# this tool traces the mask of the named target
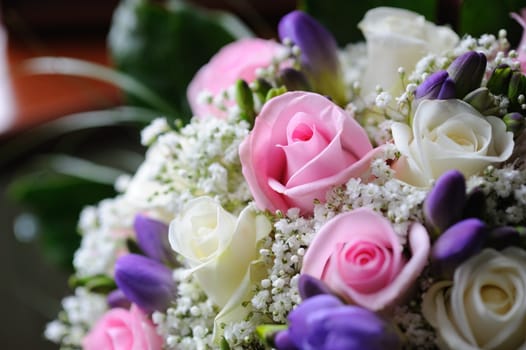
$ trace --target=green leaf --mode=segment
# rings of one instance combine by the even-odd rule
[[[265,324],[263,324],[256,327],[256,333],[259,339],[265,344],[269,346],[273,347],[274,345],[273,339],[277,332],[282,331],[287,329],[287,325]]]
[[[106,294],[117,288],[114,280],[110,277],[105,275],[98,275],[80,278],[75,275],[72,275],[69,280],[69,284],[71,289],[81,286],[85,287],[92,292]]]
[[[132,77],[101,65],[82,60],[64,57],[37,57],[39,58],[29,59],[23,63],[23,68],[30,73],[37,74],[60,74],[84,77],[101,80],[115,85],[135,98],[141,101],[146,105],[156,109],[159,112],[169,115],[174,115],[175,111],[169,103],[165,101],[154,92],[137,80]]]
[[[159,113],[143,108],[125,106],[113,109],[85,112],[68,115],[44,124],[43,125],[18,134],[17,137],[7,141],[0,148],[0,167],[5,166],[15,161],[23,155],[31,151],[37,151],[39,146],[56,138],[62,136],[83,130],[126,125],[137,126],[137,132],[155,118],[159,117]]]
[[[229,350],[231,349],[228,343],[224,337],[222,337],[221,340],[220,346],[220,350]]]
[[[498,1],[490,0],[464,0],[462,3],[460,21],[459,34],[469,34],[476,37],[486,33],[496,35],[500,29],[505,29],[508,33],[508,38],[514,48],[519,42],[522,31],[522,27],[508,15],[512,12],[519,13],[521,8],[526,6],[525,0],[502,0]]]
[[[435,21],[436,0],[419,1],[409,0],[378,0],[360,1],[338,0],[325,1],[313,0],[300,0],[300,8],[306,11],[331,31],[340,46],[353,42],[365,40],[357,26],[369,9],[380,6],[386,6],[403,8],[411,10],[421,14],[431,21]]]
[[[108,40],[112,57],[117,68],[144,84],[164,100],[169,102],[176,113],[167,117],[189,120],[190,114],[186,98],[186,87],[198,69],[206,63],[222,46],[237,38],[231,31],[235,25],[221,17],[208,15],[182,2],[172,2],[167,6],[144,0],[123,0],[115,12]],[[141,105],[141,101],[130,99],[132,103]],[[225,23],[228,23],[229,29],[225,28]]]

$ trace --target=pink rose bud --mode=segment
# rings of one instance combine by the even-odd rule
[[[244,80],[249,83],[253,82],[257,79],[256,72],[257,70],[271,65],[273,58],[277,56],[284,47],[274,41],[254,38],[240,40],[225,46],[205,65],[196,74],[188,87],[187,93],[187,97],[192,110],[193,114],[202,117],[209,115],[221,118],[226,117],[226,111],[219,109],[212,104],[207,103],[202,99],[203,94],[207,94],[215,96],[223,92],[233,85],[240,79]],[[226,107],[231,107],[236,103],[233,99],[227,101]]]
[[[526,7],[520,10],[520,15],[512,12],[511,17],[514,18],[523,28],[523,34],[520,42],[516,49],[518,55],[517,59],[518,59],[521,65],[521,71],[526,74]]]
[[[413,224],[408,235],[409,244],[411,248],[412,257],[406,261],[398,236],[394,231],[389,221],[381,215],[367,208],[360,208],[352,211],[339,214],[326,223],[316,234],[304,257],[302,273],[321,279],[335,293],[351,303],[359,305],[374,311],[383,310],[397,304],[405,297],[405,293],[412,287],[426,265],[430,249],[429,237],[424,227],[417,223]]]
[[[324,96],[308,92],[287,92],[268,101],[263,107],[255,122],[254,128],[240,146],[240,157],[243,173],[257,204],[260,209],[273,211],[280,210],[284,212],[293,207],[300,208],[303,214],[312,214],[315,200],[325,202],[327,191],[333,187],[345,183],[350,179],[363,175],[369,168],[370,162],[375,153],[365,131],[354,118]]]
[[[130,310],[119,308],[112,309],[104,314],[82,341],[82,346],[84,350],[162,350],[163,339],[157,334],[153,323],[136,305],[132,305]]]

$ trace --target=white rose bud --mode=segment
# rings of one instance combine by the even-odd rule
[[[270,233],[272,226],[268,219],[263,214],[258,214],[252,206],[246,207],[240,214],[238,218],[223,209],[219,203],[209,197],[199,197],[187,203],[179,215],[171,222],[169,232],[169,240],[173,250],[182,255],[196,277],[203,290],[210,299],[222,309],[216,320],[216,331],[218,323],[224,322],[235,314],[247,312],[241,306],[243,301],[249,300],[250,286],[254,283],[258,283],[258,261],[260,257],[258,243]]]
[[[439,336],[440,349],[465,350],[485,349],[492,350],[526,349],[526,263],[526,251],[516,247],[511,247],[499,252],[492,249],[487,249],[463,263],[455,272],[453,281],[442,281],[433,285],[424,296],[422,308],[424,316],[436,330]]]
[[[403,123],[393,123],[392,130],[394,142],[402,155],[401,159],[394,166],[397,178],[412,185],[426,187],[430,185],[431,180],[436,179],[445,172],[452,169],[457,169],[467,177],[478,173],[490,164],[505,161],[511,156],[514,146],[513,133],[507,132],[505,123],[497,117],[482,115],[468,104],[459,100],[424,100],[418,105],[413,118],[412,128]]]
[[[362,81],[362,89],[365,94],[373,93],[377,84],[396,95],[403,93],[399,70],[400,66],[406,72],[412,71],[419,60],[429,53],[438,53],[453,48],[459,39],[455,32],[445,26],[437,26],[430,22],[426,21],[424,17],[418,14],[407,10],[387,7],[380,7],[368,11],[363,19],[358,25],[365,37],[367,46],[368,65]]]

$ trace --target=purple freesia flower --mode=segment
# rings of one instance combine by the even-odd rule
[[[480,87],[483,76],[484,76],[487,62],[486,56],[482,53],[470,51],[456,58],[451,64],[447,70],[451,79],[455,82],[456,92],[456,97],[462,98],[472,91]]]
[[[125,295],[120,289],[116,289],[108,294],[107,297],[107,302],[109,307],[112,308],[123,308],[127,309],[131,306],[131,302],[127,299]]]
[[[512,131],[515,135],[518,135],[523,129],[526,123],[526,118],[520,113],[516,112],[512,112],[505,115],[502,119],[506,125],[508,131]]]
[[[288,91],[302,90],[303,91],[310,91],[312,90],[306,76],[300,71],[290,67],[282,69],[279,73],[279,78],[282,84],[286,87]]]
[[[486,246],[488,246],[498,250],[501,250],[509,246],[519,246],[521,242],[521,236],[519,232],[516,228],[509,226],[500,226],[492,229],[489,233],[487,242]]]
[[[170,246],[168,238],[168,226],[164,223],[141,214],[137,214],[134,221],[134,227],[138,244],[143,253],[150,258],[163,263],[171,265],[174,265],[176,262],[174,253]]]
[[[299,294],[303,300],[312,297],[316,295],[325,294],[331,294],[331,293],[328,287],[324,282],[319,279],[309,275],[305,274],[301,274],[299,278],[298,285]]]
[[[127,254],[117,259],[115,266],[115,281],[120,290],[123,292],[127,299],[136,304],[144,310],[150,312],[156,310],[164,311],[175,294],[175,285],[172,278],[172,271],[162,264],[152,259],[136,254]]]
[[[460,221],[448,229],[437,239],[432,248],[431,253],[431,258],[435,266],[446,276],[450,276],[454,272],[455,268],[470,257],[481,251],[488,237],[488,231],[486,225],[480,220],[475,218],[471,218]]]
[[[292,350],[291,344],[295,345],[298,350],[382,350],[386,349],[395,350],[401,348],[401,341],[393,327],[373,312],[357,306],[345,305],[335,296],[325,294],[314,296],[304,301],[288,315],[289,326],[288,330],[280,332],[276,344],[278,350]]]
[[[446,172],[438,178],[434,186],[428,194],[423,205],[423,210],[426,222],[431,228],[435,234],[439,234],[444,231],[453,224],[461,219],[466,202],[466,190],[465,179],[462,173],[457,170],[451,170]]]
[[[279,36],[281,40],[290,39],[301,51],[300,57],[301,69],[307,76],[311,85],[316,92],[329,96],[337,103],[342,104],[346,102],[345,86],[338,57],[338,48],[337,43],[331,33],[312,17],[301,11],[297,10],[288,14],[281,19],[278,26]]]
[[[294,343],[290,336],[290,334],[288,330],[284,330],[277,333],[274,337],[274,347],[279,350],[299,350],[297,346]]]
[[[444,70],[440,70],[428,76],[417,88],[415,92],[415,97],[418,99],[450,99],[455,98],[455,85],[454,81],[450,78],[448,72]]]

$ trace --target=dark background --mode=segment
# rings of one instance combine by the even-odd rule
[[[106,36],[117,0],[4,0],[0,4],[0,30],[8,31],[7,64],[16,110],[12,116],[13,124],[0,131],[0,349],[57,349],[55,345],[43,339],[44,325],[56,317],[62,297],[72,293],[66,283],[72,267],[60,263],[61,253],[52,250],[53,242],[47,242],[36,227],[36,236],[16,236],[14,223],[37,223],[32,216],[19,216],[27,211],[19,202],[7,198],[8,185],[25,173],[34,163],[35,156],[74,146],[76,156],[99,155],[118,147],[140,154],[144,151],[140,145],[137,125],[123,125],[94,130],[86,130],[50,138],[44,142],[34,142],[37,134],[28,134],[37,126],[71,113],[115,107],[124,103],[123,94],[113,86],[90,80],[63,76],[29,76],[20,70],[21,63],[28,58],[47,55],[72,57],[111,66],[106,43]],[[428,0],[419,2],[398,0],[386,1],[334,0],[340,6],[332,6],[333,0],[303,0],[313,12],[320,14],[320,21],[330,27],[341,44],[359,35],[352,22],[358,22],[369,7],[388,4],[396,6],[403,3],[422,14],[426,7],[428,20],[450,24],[461,32],[479,33],[507,28],[513,43],[517,44],[522,28],[509,19],[508,12],[526,5],[526,0],[463,0],[464,11],[462,16],[455,15],[461,0]],[[268,38],[275,37],[275,28],[280,18],[296,6],[296,0],[194,0],[190,2],[207,7],[227,10],[237,15],[259,36]],[[57,200],[54,194],[65,193],[80,205],[92,204],[97,201],[90,198],[111,196],[111,192],[103,195],[108,189],[87,193],[78,191],[73,187],[61,187],[51,191],[41,191],[39,200],[54,214],[76,222],[80,210]],[[65,241],[75,243],[76,232],[73,228]],[[35,184],[44,183],[46,178],[34,177]],[[494,19],[494,29],[487,18]],[[111,163],[114,159],[101,159]]]

